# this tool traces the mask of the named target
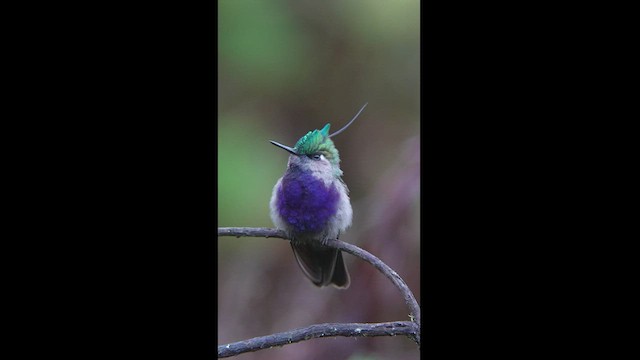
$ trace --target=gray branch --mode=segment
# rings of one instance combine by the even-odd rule
[[[326,241],[326,246],[340,250],[360,258],[368,262],[390,279],[402,294],[410,312],[409,316],[410,322],[402,321],[398,322],[371,324],[329,324],[313,325],[309,327],[288,332],[255,338],[218,347],[218,357],[224,357],[233,356],[245,352],[254,351],[275,346],[280,346],[299,341],[328,336],[381,336],[406,335],[420,345],[420,308],[414,296],[404,281],[396,272],[375,256],[357,246],[335,239]],[[284,231],[271,228],[249,228],[243,227],[235,228],[218,228],[218,236],[253,237],[274,237],[289,240]],[[293,340],[292,335],[299,336]]]
[[[315,338],[342,336],[347,337],[364,337],[404,335],[410,337],[419,331],[418,327],[415,323],[408,321],[400,321],[398,322],[374,323],[332,323],[318,324],[285,332],[259,337],[233,343],[226,345],[218,346],[218,358],[235,356],[243,353],[256,351],[269,348],[281,346]]]

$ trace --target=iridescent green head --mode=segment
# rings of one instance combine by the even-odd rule
[[[294,147],[295,152],[300,155],[312,156],[317,155],[323,155],[333,165],[338,165],[340,161],[339,154],[332,141],[329,134],[330,124],[328,123],[320,130],[309,131],[307,134],[300,138]]]
[[[354,121],[367,105],[366,103],[348,124],[332,134],[329,134],[330,124],[326,124],[321,130],[314,130],[301,137],[293,148],[287,146],[274,141],[269,141],[273,144],[287,151],[293,155],[299,158],[303,156],[311,158],[319,159],[323,156],[329,162],[337,173],[341,174],[339,167],[340,160],[338,152],[333,142],[330,138],[342,132]]]

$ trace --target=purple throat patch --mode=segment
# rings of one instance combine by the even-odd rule
[[[336,213],[340,195],[335,186],[326,187],[322,180],[316,178],[310,174],[297,172],[293,172],[286,175],[283,179],[277,194],[277,209],[280,216],[292,227],[295,232],[308,233],[314,233],[321,232],[326,226],[330,218]]]

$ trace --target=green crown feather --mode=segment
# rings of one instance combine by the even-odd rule
[[[338,152],[334,145],[333,141],[329,137],[329,131],[330,125],[328,122],[321,130],[317,130],[310,131],[305,135],[299,139],[294,148],[297,153],[304,155],[323,154],[332,164],[337,165],[340,161]]]

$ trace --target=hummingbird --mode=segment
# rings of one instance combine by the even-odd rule
[[[340,289],[347,289],[350,284],[350,277],[340,250],[330,248],[325,246],[327,240],[338,238],[352,223],[352,210],[347,186],[343,180],[339,154],[331,138],[342,132],[351,125],[368,104],[364,104],[355,116],[343,128],[329,135],[330,123],[326,124],[321,130],[316,129],[301,137],[293,148],[274,141],[269,142],[290,153],[285,173],[275,184],[270,202],[270,215],[275,226],[285,232],[290,240],[294,255],[300,268],[313,284],[319,287],[332,285]]]

